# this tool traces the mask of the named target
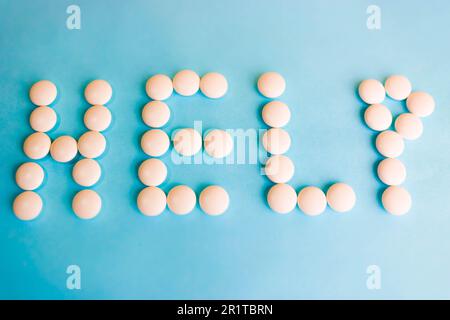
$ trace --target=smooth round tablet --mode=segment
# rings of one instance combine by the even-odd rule
[[[112,116],[110,110],[104,106],[98,105],[94,105],[87,110],[84,115],[84,123],[86,127],[90,130],[96,131],[100,132],[106,130],[110,125],[112,120]]]
[[[160,188],[151,186],[147,187],[140,192],[137,199],[137,205],[141,213],[147,216],[157,216],[161,214],[165,210],[166,206],[166,196],[164,192]]]
[[[215,72],[211,72],[203,75],[200,81],[200,90],[205,96],[209,98],[216,99],[220,98],[224,96],[228,90],[228,83],[226,79],[222,74]]]
[[[358,89],[360,98],[368,104],[379,104],[383,102],[385,98],[386,94],[385,89],[381,82],[377,80],[372,79],[368,79],[361,82]]]
[[[174,76],[172,81],[174,90],[179,94],[183,96],[191,96],[197,93],[199,89],[200,85],[200,78],[197,73],[191,70],[182,70]]]
[[[94,105],[103,105],[107,104],[110,100],[112,96],[112,87],[107,81],[98,79],[91,82],[87,85],[84,92],[85,98],[89,104]]]
[[[290,110],[288,106],[284,103],[280,101],[271,101],[264,106],[262,110],[262,117],[264,122],[270,127],[279,128],[283,127],[289,123],[291,116]]]
[[[74,166],[72,170],[72,176],[75,182],[80,185],[86,187],[90,187],[96,184],[100,180],[101,174],[101,168],[99,164],[96,160],[86,158],[78,161]]]
[[[173,91],[173,87],[172,80],[167,76],[163,74],[156,74],[148,79],[146,83],[146,92],[149,97],[154,100],[166,100],[172,95]]]
[[[41,197],[36,193],[32,191],[26,191],[19,194],[15,199],[13,203],[13,211],[17,218],[21,220],[26,221],[32,220],[39,216],[42,210],[43,204]]]
[[[36,131],[41,132],[45,132],[49,131],[54,128],[57,122],[57,116],[55,111],[51,108],[47,106],[41,106],[34,109],[31,114],[29,120],[31,128]]]
[[[163,131],[159,129],[153,129],[148,131],[142,136],[141,141],[141,148],[147,155],[155,157],[159,157],[166,153],[170,146],[170,140],[167,134]]]
[[[385,157],[394,158],[399,157],[403,153],[404,149],[404,140],[396,131],[389,130],[379,133],[376,139],[376,147],[379,153]]]
[[[167,174],[167,167],[161,160],[154,158],[143,161],[138,170],[138,175],[140,180],[144,185],[149,186],[157,186],[161,184],[166,180]]]
[[[100,211],[102,206],[102,202],[101,198],[98,193],[92,190],[86,189],[77,193],[74,197],[72,203],[72,208],[74,212],[79,218],[84,219],[91,219],[97,216]]]
[[[36,132],[27,137],[24,142],[23,146],[23,150],[27,157],[35,160],[44,158],[48,154],[50,150],[51,142],[49,136],[44,133]]]
[[[61,136],[54,140],[51,145],[50,152],[51,156],[55,161],[64,163],[68,162],[72,160],[76,157],[78,151],[77,146],[77,141],[73,137],[69,136]]]
[[[78,149],[81,155],[87,158],[96,158],[102,155],[106,148],[106,140],[104,136],[100,132],[94,131],[88,131],[81,136],[78,141]]]
[[[209,131],[206,135],[204,139],[204,147],[207,154],[214,158],[223,158],[229,155],[233,150],[234,143],[232,138],[230,134],[223,130],[216,129]]]
[[[379,104],[370,105],[366,110],[364,114],[364,118],[367,126],[373,130],[377,131],[381,131],[386,130],[391,126],[393,117],[391,112],[385,105]]]
[[[264,169],[266,175],[272,182],[277,183],[285,183],[289,181],[293,177],[295,170],[294,164],[291,159],[283,155],[274,155],[269,158],[266,163]]]
[[[285,80],[279,73],[275,72],[266,72],[260,76],[257,82],[257,86],[260,93],[264,96],[268,98],[277,98],[283,94],[285,90],[286,86]]]
[[[190,213],[194,208],[196,204],[196,196],[193,190],[189,187],[185,185],[178,185],[170,190],[167,196],[167,204],[170,210],[174,213],[178,215],[184,215]]]
[[[347,212],[351,210],[355,206],[356,200],[356,196],[354,191],[351,186],[343,183],[336,183],[331,186],[328,190],[326,195],[327,201],[329,205],[334,211],[344,213],[342,212]]]
[[[201,191],[199,198],[199,203],[202,210],[208,215],[215,216],[223,214],[228,208],[229,204],[229,196],[226,190],[221,187],[216,185],[212,185],[207,187]]]
[[[412,87],[411,83],[408,78],[400,75],[393,75],[386,79],[385,84],[386,93],[393,99],[399,101],[405,100],[411,93]]]
[[[401,185],[405,181],[407,173],[404,164],[399,160],[395,158],[386,158],[380,162],[377,168],[377,173],[379,178],[384,184],[389,185]]]
[[[43,182],[45,174],[43,168],[39,164],[32,162],[26,162],[19,166],[19,167],[16,171],[15,180],[16,178],[16,184],[22,189],[28,191],[37,189]]]
[[[185,128],[177,131],[173,139],[174,148],[177,152],[183,156],[193,156],[201,150],[202,146],[202,138],[198,131],[197,131],[192,128]]]
[[[412,201],[411,196],[405,188],[397,186],[390,186],[383,192],[382,197],[382,204],[386,211],[393,215],[400,216],[405,214],[409,212],[412,205]]]
[[[53,103],[57,96],[57,89],[54,83],[48,80],[42,80],[33,84],[29,92],[29,96],[32,103],[38,106],[48,106]]]
[[[412,92],[408,98],[406,104],[409,111],[414,114],[420,117],[426,117],[432,114],[435,108],[435,101],[433,97],[429,94],[425,92]]]
[[[395,124],[395,128],[397,132],[405,139],[410,140],[416,140],[422,135],[423,131],[423,126],[422,122],[420,118],[414,114],[410,113],[403,113],[396,118]]]
[[[309,186],[304,188],[299,192],[297,201],[300,209],[307,215],[311,216],[315,216],[319,215],[325,211],[327,204],[327,200],[325,194],[322,190],[318,188],[313,186]]]
[[[274,211],[280,214],[285,214],[289,213],[295,209],[297,202],[297,195],[294,189],[290,185],[284,184],[276,184],[272,186],[267,195],[267,199],[269,207]]]
[[[151,101],[145,105],[142,111],[142,118],[145,124],[151,127],[155,128],[159,128],[164,126],[169,121],[171,114],[170,110],[167,104],[161,101]]]
[[[274,155],[284,154],[289,150],[291,143],[291,139],[287,131],[283,129],[279,128],[272,128],[265,132],[262,138],[263,148],[268,152]]]

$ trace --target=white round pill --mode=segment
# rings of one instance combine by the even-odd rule
[[[175,91],[179,94],[183,96],[191,96],[197,93],[199,89],[200,85],[200,78],[197,73],[191,70],[182,70],[175,75],[173,79],[173,86]]]
[[[149,97],[154,100],[166,100],[172,95],[173,91],[173,87],[172,80],[167,76],[163,74],[158,74],[149,78],[146,83],[146,92]]]
[[[400,75],[393,75],[386,79],[385,84],[386,93],[393,99],[399,101],[405,100],[411,93],[412,87],[411,83],[408,78]]]
[[[107,81],[103,80],[94,80],[87,85],[84,92],[85,98],[89,104],[94,105],[103,105],[107,104],[110,100],[112,96],[112,87]]]
[[[356,195],[352,187],[344,183],[336,183],[331,186],[328,190],[326,196],[328,204],[334,211],[342,213],[352,210],[355,205],[356,201]]]
[[[34,190],[38,188],[43,182],[45,176],[43,168],[39,164],[32,162],[26,162],[19,166],[19,168],[17,169],[15,177],[16,183],[21,189],[28,191]]]
[[[207,154],[214,158],[223,158],[227,156],[232,152],[234,144],[233,140],[230,134],[223,130],[216,129],[209,131],[206,135],[204,139],[204,147]]]
[[[170,210],[174,213],[178,215],[185,215],[191,212],[195,208],[196,202],[196,196],[193,190],[189,187],[185,185],[178,185],[170,190],[167,196],[167,204]]]
[[[213,186],[209,186],[202,190],[199,197],[199,203],[202,210],[207,214],[213,216],[217,216],[222,214],[228,209],[229,203],[229,196],[226,190],[222,187],[215,185],[211,185]]]
[[[283,129],[279,128],[272,128],[265,132],[262,138],[262,142],[264,147],[266,151],[272,154],[277,155],[286,153],[289,149],[291,144],[291,139],[287,131]]]
[[[142,136],[141,141],[141,147],[144,152],[148,155],[154,157],[159,157],[166,153],[170,146],[170,140],[167,134],[163,131],[159,129],[153,129],[148,131]]]
[[[161,101],[151,101],[145,105],[142,111],[142,118],[145,124],[149,126],[154,128],[158,128],[162,127],[167,124],[170,118],[171,114],[170,110],[167,104]]]
[[[295,168],[294,164],[291,159],[283,155],[274,155],[269,158],[266,163],[264,169],[267,176],[272,182],[277,183],[286,183],[291,180],[295,172]]]
[[[291,115],[289,108],[286,104],[280,101],[271,101],[264,106],[262,110],[262,117],[264,122],[270,127],[279,128],[283,127],[289,123]]]
[[[283,94],[285,90],[286,86],[285,80],[279,73],[275,72],[266,72],[259,77],[257,84],[258,89],[260,93],[264,96],[268,98],[277,98]]]
[[[319,215],[325,211],[327,204],[327,200],[324,192],[320,189],[313,186],[309,186],[304,188],[299,192],[297,201],[300,209],[307,215],[311,216],[315,216]]]
[[[140,180],[144,185],[149,186],[158,186],[163,183],[166,179],[167,175],[167,168],[165,164],[161,160],[154,158],[143,161],[138,170],[138,175]]]
[[[50,150],[51,142],[49,136],[44,133],[40,132],[36,132],[27,137],[24,142],[23,146],[23,150],[27,157],[35,160],[44,158],[48,154]]]
[[[191,128],[185,128],[177,131],[174,136],[173,140],[174,148],[177,152],[183,156],[192,156],[196,154],[201,150],[202,146],[202,138],[198,131]]]
[[[69,136],[60,136],[52,142],[50,150],[51,157],[58,162],[64,163],[68,162],[72,160],[76,157],[78,151],[77,146],[77,141],[73,137]]]
[[[209,98],[216,99],[220,98],[224,96],[228,90],[228,83],[226,79],[222,74],[215,72],[211,72],[203,75],[200,81],[200,90],[205,96]]]
[[[379,178],[384,184],[389,185],[401,185],[405,181],[407,173],[404,164],[399,160],[395,158],[386,158],[380,162],[377,168],[377,173]]]
[[[164,192],[160,188],[151,186],[147,187],[140,192],[137,199],[137,204],[139,209],[141,213],[147,216],[157,216],[161,214],[165,210],[166,206],[166,196]]]
[[[47,106],[41,106],[34,109],[31,114],[29,120],[31,128],[36,131],[41,132],[46,132],[51,130],[56,125],[57,121],[57,116],[55,111],[51,108]]]
[[[100,180],[101,176],[101,168],[99,164],[96,160],[90,159],[82,159],[77,162],[74,166],[72,170],[72,176],[75,182],[80,185],[86,187],[90,187],[96,184]]]
[[[395,128],[397,132],[405,139],[410,140],[416,140],[422,135],[423,131],[423,125],[421,119],[417,116],[411,113],[403,113],[396,118],[395,124]]]
[[[381,131],[386,130],[391,126],[392,122],[392,114],[388,108],[384,105],[380,104],[376,104],[369,106],[366,110],[364,114],[364,118],[367,126],[373,130],[377,131]]]
[[[72,208],[75,214],[81,219],[92,219],[98,215],[101,210],[102,205],[102,201],[100,197],[97,192],[92,190],[86,189],[77,193],[74,197],[72,203]]]
[[[386,94],[385,89],[381,82],[377,80],[372,79],[368,79],[361,82],[358,89],[360,98],[368,104],[379,104],[383,102],[385,98]]]
[[[426,117],[432,114],[435,108],[435,101],[433,97],[429,94],[424,92],[413,92],[408,98],[406,103],[409,111],[414,114],[420,117]]]
[[[272,186],[267,195],[267,199],[269,207],[274,211],[280,214],[285,214],[289,213],[295,209],[297,202],[297,195],[294,189],[290,185],[284,184],[276,184]]]
[[[104,152],[106,148],[106,140],[104,136],[100,132],[94,131],[88,131],[81,136],[78,141],[78,149],[81,155],[87,158],[97,158],[101,156]]]
[[[24,221],[29,221],[34,219],[38,217],[42,210],[43,204],[41,197],[36,193],[32,191],[26,191],[19,194],[15,199],[13,203],[13,211],[17,218]]]
[[[396,131],[389,130],[379,133],[376,139],[376,147],[379,153],[385,157],[394,158],[399,157],[403,153],[404,149],[404,140]]]
[[[54,102],[57,96],[57,89],[54,83],[48,80],[42,80],[33,84],[29,92],[29,96],[32,103],[38,106],[48,106]]]
[[[405,214],[410,211],[412,205],[412,201],[411,197],[409,193],[405,188],[397,186],[390,186],[382,193],[382,203],[385,210],[393,215],[400,216]]]
[[[110,110],[104,106],[98,105],[94,105],[87,110],[84,115],[84,124],[89,130],[96,131],[100,132],[106,130],[110,125],[112,120],[112,116]]]

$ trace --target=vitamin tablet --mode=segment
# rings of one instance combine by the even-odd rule
[[[32,103],[38,106],[48,106],[52,104],[55,100],[57,96],[57,89],[54,83],[48,80],[42,80],[33,84],[29,92],[29,96]]]
[[[41,132],[45,132],[49,131],[54,128],[57,122],[57,116],[55,111],[51,108],[47,106],[41,106],[34,109],[31,114],[29,120],[31,128],[36,131]]]
[[[262,142],[264,147],[266,151],[274,155],[284,154],[289,150],[291,143],[291,139],[287,131],[283,129],[279,128],[272,128],[265,132],[262,138]]]
[[[190,70],[182,70],[175,75],[173,79],[173,87],[175,91],[179,94],[183,96],[191,96],[197,93],[199,89],[200,85],[200,77],[194,71]]]
[[[82,159],[77,162],[74,166],[72,172],[72,176],[75,182],[80,185],[86,187],[90,187],[96,184],[100,180],[101,174],[101,168],[99,164],[96,160],[90,159]]]
[[[27,162],[20,165],[16,172],[15,178],[18,186],[22,189],[28,191],[37,189],[43,182],[45,174],[43,168],[39,164],[32,162]]]
[[[228,209],[229,203],[229,196],[226,190],[222,187],[215,185],[211,185],[213,186],[209,186],[202,190],[199,197],[199,203],[202,210],[207,214],[213,216],[217,216],[222,214]]]
[[[395,124],[395,128],[397,132],[405,139],[410,140],[416,140],[422,135],[423,131],[423,125],[421,119],[417,116],[411,113],[403,113],[396,118]]]
[[[434,98],[430,94],[423,92],[413,92],[408,98],[406,103],[409,111],[414,114],[420,117],[426,117],[432,114],[435,108],[435,103]]]
[[[73,137],[69,136],[61,136],[54,140],[51,145],[50,152],[51,156],[55,161],[64,163],[68,162],[72,160],[76,157],[78,151],[77,146],[77,141]]]
[[[193,190],[189,187],[185,185],[178,185],[170,190],[167,196],[167,204],[170,210],[174,213],[178,215],[184,215],[190,213],[194,208],[196,204],[196,196]]]
[[[167,174],[167,168],[165,164],[161,160],[154,158],[150,159],[146,159],[140,166],[138,170],[138,175],[140,180],[144,185],[149,186],[157,186],[161,184],[166,180]]]
[[[262,116],[263,120],[268,126],[276,128],[280,128],[286,126],[290,120],[291,114],[289,108],[286,104],[280,101],[271,101],[264,106],[262,110]]]
[[[200,81],[200,89],[203,94],[208,98],[217,99],[223,97],[226,93],[228,89],[228,83],[226,79],[222,74],[215,72],[205,74]]]
[[[168,135],[163,131],[159,129],[153,129],[148,131],[142,136],[141,141],[141,148],[147,155],[155,157],[159,157],[166,153],[170,146],[170,141]]]
[[[72,208],[75,214],[81,219],[91,219],[97,216],[101,210],[102,205],[102,201],[100,197],[97,192],[92,190],[86,189],[77,193],[74,197],[72,203]]]
[[[334,211],[342,213],[350,211],[355,206],[356,200],[356,196],[351,186],[343,183],[336,183],[331,186],[328,190],[326,196],[328,204]]]
[[[299,193],[297,201],[300,209],[307,215],[311,216],[315,216],[319,215],[325,211],[327,204],[327,200],[325,195],[323,191],[318,188],[313,186],[309,186],[302,189]]]
[[[294,164],[291,159],[283,155],[274,155],[268,159],[265,165],[265,173],[270,180],[275,183],[285,183],[289,181],[293,177],[295,170]]]
[[[386,92],[388,96],[395,100],[400,101],[404,100],[411,94],[412,88],[411,84],[408,78],[405,77],[400,75],[393,75],[388,78],[385,82],[385,86]]]
[[[372,79],[368,79],[361,82],[358,89],[360,98],[368,104],[379,104],[383,102],[385,98],[386,94],[385,89],[381,82],[377,80]]]
[[[137,204],[139,209],[141,213],[147,216],[157,216],[161,214],[165,210],[166,206],[166,196],[164,192],[160,188],[151,186],[147,187],[140,192],[137,199]]]
[[[272,186],[267,195],[267,199],[269,207],[274,211],[280,214],[286,214],[292,212],[296,206],[297,202],[297,195],[294,189],[290,185],[284,184],[277,184]]]
[[[395,158],[386,158],[380,162],[377,168],[377,173],[379,178],[384,184],[389,185],[401,185],[405,181],[407,173],[406,174],[406,169],[403,163],[399,160]]]
[[[50,150],[51,142],[49,136],[44,133],[36,132],[27,137],[23,145],[23,150],[27,157],[35,160],[44,158],[48,154]]]
[[[103,80],[94,80],[87,85],[84,92],[85,98],[89,104],[94,105],[103,105],[107,104],[110,100],[112,96],[112,87],[107,81]]]
[[[376,139],[376,147],[379,153],[385,157],[394,158],[399,157],[403,153],[404,149],[404,142],[402,137],[396,132],[391,130],[381,132]]]
[[[19,194],[15,199],[13,203],[13,211],[18,219],[25,221],[33,220],[38,217],[42,210],[43,204],[41,197],[36,193],[32,191],[26,191]]]
[[[193,156],[201,150],[202,146],[202,138],[200,134],[195,130],[191,128],[185,128],[177,131],[173,139],[174,148],[177,152],[183,156]]]
[[[233,140],[230,134],[223,130],[216,129],[209,131],[206,135],[204,139],[204,147],[207,154],[214,158],[223,158],[227,156],[232,152],[234,144]]]
[[[412,201],[411,197],[409,193],[405,188],[397,186],[390,186],[383,192],[382,197],[382,203],[385,210],[393,215],[399,216],[408,213],[410,210],[412,205]]]
[[[96,131],[88,131],[81,136],[78,141],[78,149],[81,155],[87,158],[96,158],[102,155],[106,148],[106,140],[104,136],[100,133]]]
[[[268,98],[277,98],[283,94],[285,90],[286,86],[285,80],[279,73],[275,72],[268,72],[261,75],[258,80],[257,85],[259,92],[264,96]]]
[[[88,109],[85,113],[84,118],[84,123],[86,127],[90,130],[96,131],[100,132],[106,130],[110,125],[112,120],[112,116],[110,110],[104,106],[98,105],[94,105]]]
[[[167,104],[161,101],[151,101],[145,105],[142,111],[142,118],[145,124],[149,126],[154,128],[158,128],[162,127],[167,124],[170,118],[171,113],[169,108]]]
[[[172,80],[167,76],[162,74],[158,74],[149,78],[146,83],[146,92],[149,97],[154,100],[165,100],[169,98],[173,93],[173,89]]]
[[[391,126],[392,122],[392,114],[388,108],[384,105],[380,104],[376,104],[369,106],[366,110],[364,114],[364,118],[367,126],[373,130],[378,131],[382,131],[386,130]]]

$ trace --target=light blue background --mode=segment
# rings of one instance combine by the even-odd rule
[[[182,0],[172,1],[102,1],[0,0],[0,184],[0,298],[64,299],[97,298],[284,298],[450,298],[450,211],[449,207],[450,119],[450,41],[450,3],[446,1],[355,1]],[[145,157],[139,146],[139,138],[146,129],[140,118],[140,110],[148,100],[143,87],[147,78],[156,72],[171,75],[186,67],[201,73],[219,71],[226,75],[230,86],[227,96],[214,102],[203,97],[184,98],[174,95],[168,101],[173,115],[167,131],[202,120],[205,128],[263,128],[259,110],[266,100],[254,89],[258,74],[272,69],[281,72],[287,80],[287,90],[281,99],[291,106],[292,120],[287,128],[294,142],[289,153],[298,168],[292,183],[297,190],[310,183],[324,188],[334,181],[346,181],[355,188],[358,198],[354,211],[341,215],[328,210],[321,217],[309,218],[298,211],[284,217],[269,211],[264,194],[270,185],[257,165],[209,166],[169,166],[170,180],[163,186],[165,190],[178,183],[186,183],[198,192],[208,183],[222,184],[230,193],[231,205],[226,215],[212,219],[198,209],[182,218],[167,211],[158,218],[146,218],[136,210],[135,199],[142,186],[137,178],[137,166]],[[26,158],[21,149],[24,138],[32,132],[27,121],[33,106],[27,97],[30,85],[39,79],[50,79],[58,85],[59,95],[54,107],[61,121],[51,137],[66,134],[78,136],[84,131],[82,116],[88,106],[81,95],[86,84],[94,78],[105,78],[113,85],[114,99],[109,105],[115,121],[106,134],[110,148],[101,162],[105,176],[96,188],[103,198],[103,211],[94,221],[80,221],[71,211],[71,198],[80,189],[71,179],[71,165],[55,163],[48,158],[39,162],[46,168],[46,184],[38,190],[45,202],[43,214],[35,221],[26,224],[16,219],[11,210],[13,198],[20,192],[14,181],[15,170]],[[413,196],[413,210],[405,217],[394,217],[385,213],[378,200],[382,186],[373,172],[379,157],[373,146],[374,135],[361,120],[364,106],[355,93],[358,82],[366,78],[382,79],[393,73],[407,74],[416,89],[429,91],[437,101],[436,113],[424,120],[424,135],[418,141],[408,142],[402,158],[408,169],[406,186]],[[378,4],[382,11],[382,30],[373,32],[366,28],[366,10],[369,4]],[[66,290],[66,268],[73,263],[82,269],[82,291]],[[366,268],[375,263],[382,271],[382,290],[371,291],[366,288]],[[75,3],[81,7],[82,30],[66,29],[66,6]],[[386,102],[396,114],[402,109],[395,102]]]

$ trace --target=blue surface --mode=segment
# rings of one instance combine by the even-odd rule
[[[373,1],[263,1],[259,0],[131,1],[75,1],[81,8],[82,30],[66,29],[66,9],[73,1],[38,0],[34,1],[0,0],[0,160],[0,298],[66,299],[93,298],[405,298],[450,298],[450,213],[449,204],[450,122],[449,57],[450,3],[443,1],[376,1],[382,11],[382,30],[372,32],[366,28],[366,9]],[[230,192],[231,206],[227,214],[217,218],[208,217],[198,209],[183,218],[168,212],[154,219],[139,214],[134,201],[142,186],[137,178],[137,166],[145,157],[139,146],[139,138],[146,129],[140,118],[140,109],[148,101],[144,88],[145,80],[154,73],[173,74],[184,67],[200,72],[219,71],[226,75],[231,88],[225,98],[212,102],[199,94],[192,98],[173,96],[167,101],[174,113],[167,131],[202,120],[205,128],[264,128],[259,113],[265,101],[254,88],[258,74],[273,69],[285,75],[288,87],[282,99],[290,105],[293,117],[288,129],[294,142],[289,153],[298,168],[292,183],[297,190],[308,183],[324,187],[335,181],[346,181],[354,187],[358,197],[356,208],[349,214],[338,214],[328,210],[321,217],[309,218],[297,211],[284,217],[271,212],[265,203],[265,193],[270,184],[259,173],[259,165],[169,165],[170,181],[163,185],[165,190],[178,183],[186,183],[199,192],[205,184],[219,183]],[[33,106],[27,97],[30,85],[40,79],[50,79],[58,85],[59,97],[54,107],[61,121],[51,137],[66,134],[78,136],[85,131],[81,117],[88,106],[81,94],[86,84],[94,78],[105,78],[113,85],[114,99],[109,105],[115,121],[106,134],[110,148],[101,162],[105,176],[96,188],[103,198],[104,209],[94,221],[81,221],[71,212],[71,198],[80,188],[71,180],[71,165],[55,163],[48,158],[42,161],[48,179],[38,192],[44,199],[44,211],[38,219],[27,224],[16,219],[11,210],[12,201],[20,191],[14,181],[15,170],[26,158],[21,149],[24,138],[32,132],[27,121]],[[373,171],[380,158],[373,147],[374,133],[362,123],[363,104],[355,94],[358,82],[368,77],[382,80],[391,73],[407,74],[416,89],[429,91],[437,101],[436,113],[424,120],[425,131],[421,139],[408,143],[402,159],[408,168],[406,186],[413,196],[413,208],[408,215],[400,218],[385,214],[379,203],[380,184]],[[66,290],[67,265],[80,265],[82,273],[82,290]],[[366,267],[373,264],[380,266],[382,274],[382,290],[366,289]],[[402,109],[388,102],[396,114]]]

